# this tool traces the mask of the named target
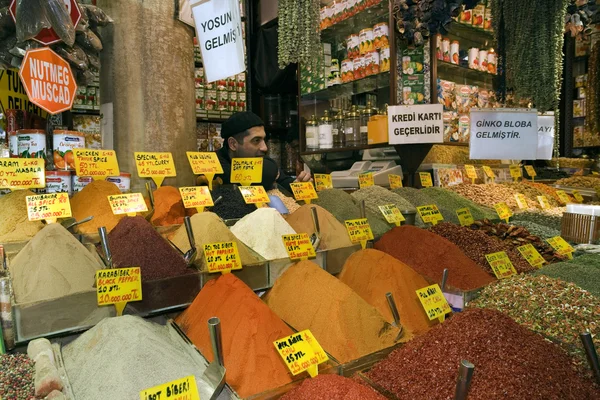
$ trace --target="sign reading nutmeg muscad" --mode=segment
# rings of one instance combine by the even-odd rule
[[[526,109],[472,109],[470,113],[470,159],[497,159],[520,160],[535,160],[537,156],[538,133],[537,118],[537,111]]]
[[[443,143],[443,105],[439,104],[430,104],[426,105],[400,106],[392,106],[388,107],[388,136],[389,144],[437,143]]]

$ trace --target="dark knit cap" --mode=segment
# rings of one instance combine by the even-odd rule
[[[233,136],[253,127],[264,126],[264,123],[260,117],[253,113],[249,111],[239,112],[234,114],[225,121],[223,122],[221,130],[221,137],[226,141],[228,138]]]

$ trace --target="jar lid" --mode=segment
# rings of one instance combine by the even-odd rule
[[[316,126],[318,125],[317,120],[315,114],[311,115],[310,119],[306,122],[307,126]]]
[[[323,117],[320,120],[320,122],[324,123],[328,123],[331,122],[331,118],[329,116],[329,111],[325,109]]]

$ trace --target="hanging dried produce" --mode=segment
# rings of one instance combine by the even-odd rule
[[[596,42],[591,52],[588,64],[588,84],[586,96],[586,128],[589,133],[596,136],[600,135],[600,42]]]
[[[320,4],[319,0],[279,0],[278,7],[278,55],[279,67],[283,69],[287,65],[293,63],[301,63],[308,66],[314,66],[321,57],[322,49],[320,39]]]

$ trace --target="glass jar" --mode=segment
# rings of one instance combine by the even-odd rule
[[[281,101],[281,97],[278,95],[273,95],[271,96],[265,96],[264,102],[265,118],[265,126],[273,128],[279,128],[281,125],[281,118],[282,112]]]
[[[333,125],[333,131],[332,129],[333,137],[333,148],[340,148],[345,147],[344,120],[343,110],[340,110],[334,118]]]
[[[368,145],[368,123],[371,117],[377,113],[372,107],[369,101],[365,109],[361,111],[360,120],[360,145]]]
[[[282,149],[281,142],[279,139],[271,138],[267,141],[267,156],[275,161],[279,168],[280,166],[281,168],[282,154]]]
[[[324,112],[324,116],[320,119],[318,128],[319,140],[319,149],[329,149],[333,148],[333,124],[332,120],[329,116],[329,111],[325,110]]]
[[[347,147],[356,147],[360,145],[360,115],[357,109],[357,105],[353,105],[351,109],[347,114],[344,121],[344,133]]]
[[[306,129],[305,134],[306,146],[307,150],[315,150],[319,148],[319,142],[318,123],[314,114],[310,118],[306,123]]]

